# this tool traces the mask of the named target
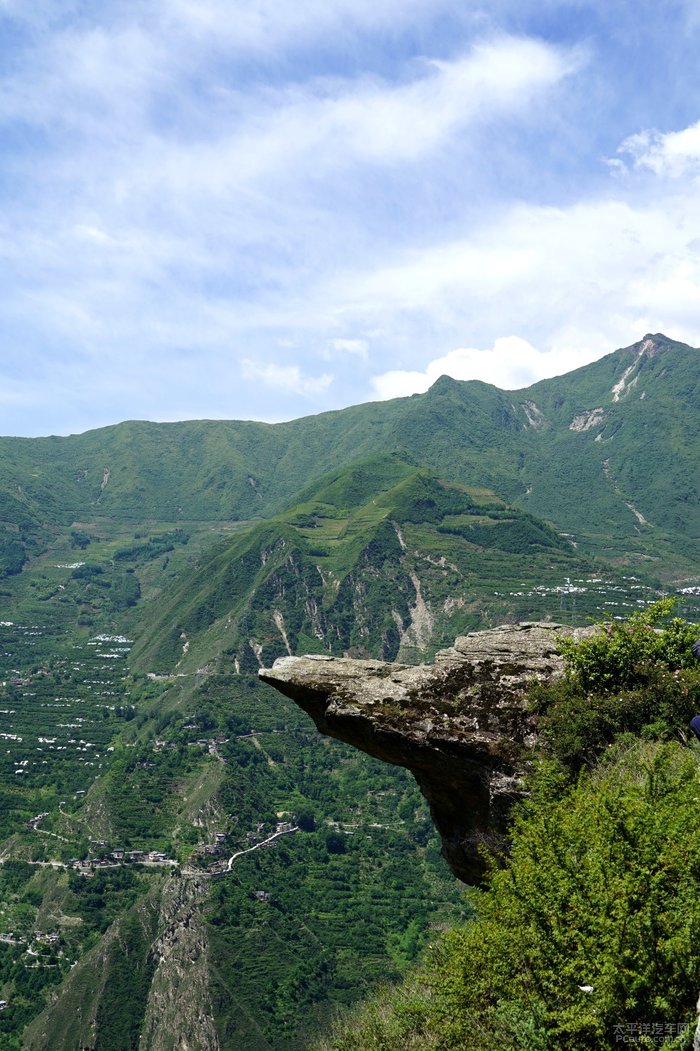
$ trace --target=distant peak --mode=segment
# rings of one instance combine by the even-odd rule
[[[641,340],[630,347],[629,350],[641,356],[645,356],[651,358],[655,356],[658,352],[672,348],[676,342],[670,339],[661,333],[647,333]]]
[[[443,374],[433,383],[429,389],[431,393],[436,393],[438,394],[447,392],[456,388],[460,385],[460,381],[455,380],[454,378],[446,374]]]
[[[661,333],[647,333],[643,338],[642,342],[646,343],[650,342],[656,344],[667,344],[671,342],[668,337]]]
[[[650,361],[659,353],[672,351],[676,347],[682,348],[682,345],[660,333],[653,334],[648,333],[639,341],[620,352],[618,359],[624,370],[611,390],[613,402],[617,402],[628,395],[636,385],[645,366],[645,361]],[[633,360],[628,364],[630,356]]]

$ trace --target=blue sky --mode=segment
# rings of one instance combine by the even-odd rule
[[[579,366],[655,331],[700,345],[700,0],[580,0],[243,0],[0,0],[0,434],[73,433],[126,419],[248,418],[275,421],[426,389],[442,372],[514,389]]]

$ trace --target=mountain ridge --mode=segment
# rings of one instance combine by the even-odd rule
[[[308,652],[376,654],[391,660],[401,649],[422,649],[452,640],[459,626],[478,624],[482,590],[474,578],[477,551],[484,574],[489,551],[498,559],[502,580],[531,577],[536,566],[542,580],[592,572],[592,564],[578,558],[569,541],[529,514],[507,507],[495,494],[440,479],[431,471],[386,455],[364,459],[309,485],[287,512],[245,529],[200,558],[196,566],[184,574],[174,589],[158,598],[155,618],[148,621],[133,656],[140,667],[189,667],[197,664],[206,632],[213,631],[239,668],[250,672],[279,654],[280,643],[289,654],[305,647]],[[207,633],[205,648],[212,646],[213,637]]]
[[[105,516],[142,521],[239,521],[279,514],[303,487],[326,473],[368,456],[390,452],[462,484],[488,487],[509,503],[554,523],[559,530],[576,534],[588,554],[608,550],[598,537],[613,534],[620,558],[639,563],[654,559],[662,577],[672,578],[678,569],[687,576],[697,564],[688,543],[700,536],[700,497],[695,454],[700,438],[700,352],[657,334],[565,375],[510,393],[484,383],[439,378],[425,394],[356,406],[278,424],[243,421],[189,421],[181,423],[124,423],[66,438],[0,438],[0,544],[9,545],[6,564],[16,570],[22,544],[30,553],[47,538],[44,531]],[[677,547],[682,565],[666,553]]]
[[[1,931],[23,922],[28,936],[56,915],[58,949],[44,972],[21,944],[2,948],[8,1010],[0,1013],[0,1032],[14,1032],[46,1003],[36,1048],[74,1051],[71,1018],[84,987],[101,1049],[120,1051],[121,1020],[145,1017],[163,1001],[150,977],[154,961],[141,910],[181,879],[210,881],[203,916],[215,1024],[223,1047],[300,1050],[336,1002],[348,1004],[377,980],[399,975],[456,899],[442,875],[426,809],[404,771],[375,762],[310,733],[301,712],[257,679],[258,668],[290,653],[395,659],[419,665],[454,637],[502,623],[536,619],[576,626],[591,618],[622,619],[683,576],[699,585],[696,484],[698,351],[668,343],[670,352],[614,351],[609,360],[514,394],[474,381],[439,380],[427,393],[277,425],[241,423],[124,424],[69,439],[0,439],[0,565],[4,565],[2,651],[4,850],[13,862],[0,867],[10,903]],[[133,957],[110,955],[120,988],[90,964],[89,945],[117,946],[122,932]],[[293,818],[306,828],[262,851],[253,847]],[[193,1027],[174,1007],[167,1025],[189,1041]],[[161,854],[141,869],[110,851]],[[50,980],[73,973],[54,1000]],[[173,951],[165,907],[161,934]],[[161,880],[176,860],[182,873]],[[242,858],[229,879],[231,855]],[[699,600],[683,598],[686,615]]]

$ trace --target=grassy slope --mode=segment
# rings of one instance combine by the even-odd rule
[[[537,404],[549,423],[536,432],[543,456],[532,451],[526,460],[533,492],[526,499],[535,514],[547,513],[552,505],[552,491],[557,488],[559,504],[556,519],[559,525],[577,532],[580,528],[582,496],[588,516],[593,509],[597,521],[591,521],[590,529],[641,538],[653,528],[697,540],[700,533],[700,504],[698,490],[697,453],[700,437],[698,352],[655,336],[662,349],[651,358],[644,357],[636,367],[634,348],[621,351],[563,377],[544,381],[519,394]],[[604,410],[603,423],[582,432],[568,429],[575,417],[597,408]],[[634,368],[618,401],[613,401],[612,388],[627,368]],[[631,503],[651,525],[643,527],[627,504]]]
[[[659,351],[636,365],[621,398],[614,402],[613,389],[636,359],[637,349],[628,347],[573,373],[512,393],[478,382],[462,383],[442,377],[425,395],[367,404],[273,426],[249,422],[197,421],[173,424],[127,423],[67,438],[0,439],[7,519],[12,523],[22,514],[64,523],[104,515],[141,520],[223,520],[270,516],[289,504],[298,490],[327,472],[367,456],[391,451],[465,485],[486,485],[508,500],[570,531],[590,534],[590,544],[599,548],[610,533],[669,564],[668,537],[674,543],[699,536],[695,460],[698,438],[698,351],[655,336]],[[597,408],[605,410],[605,425],[582,431],[569,430],[574,417]],[[532,400],[548,421],[543,428],[532,427],[522,406]],[[650,524],[642,527],[629,502]],[[581,521],[582,497],[586,520]]]
[[[558,613],[561,595],[553,590],[569,577],[591,575],[595,569],[549,526],[502,503],[495,495],[439,480],[430,472],[389,456],[371,458],[333,473],[301,493],[302,502],[273,519],[245,530],[200,559],[147,613],[134,653],[137,668],[148,671],[177,667],[189,672],[223,649],[243,669],[252,671],[286,652],[353,652],[393,659],[402,646],[402,656],[449,643],[463,628],[488,625],[491,616],[544,616]],[[534,588],[550,584],[550,595],[534,595]],[[495,582],[503,589],[499,598],[492,589]],[[515,590],[527,586],[530,599]]]

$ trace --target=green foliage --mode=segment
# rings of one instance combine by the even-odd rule
[[[693,950],[694,934],[700,923],[700,810],[697,806],[698,766],[696,759],[678,745],[638,745],[607,761],[593,776],[583,776],[576,786],[563,794],[557,778],[540,787],[516,820],[507,866],[492,873],[489,889],[478,897],[479,923],[447,935],[436,958],[436,976],[443,1002],[439,1023],[449,1047],[457,1047],[472,1032],[470,1047],[502,1047],[505,1003],[534,1019],[551,1046],[564,1049],[610,1047],[616,1024],[660,1020],[691,1022],[700,978],[700,961]]]
[[[514,517],[512,509],[505,513],[489,509],[490,522],[479,521],[457,525],[447,524],[440,527],[440,532],[449,533],[459,536],[480,547],[496,549],[516,554],[531,553],[539,549],[548,548],[571,551],[571,545],[544,523],[529,515],[520,514]],[[481,508],[481,514],[487,509]]]
[[[540,725],[555,755],[569,768],[576,769],[584,762],[591,761],[621,733],[641,734],[648,738],[674,738],[700,709],[700,671],[693,660],[691,649],[698,628],[675,617],[661,629],[657,625],[673,611],[673,600],[663,600],[631,616],[628,621],[602,625],[592,637],[583,640],[563,639],[559,645],[568,665],[568,676],[559,683],[537,684],[530,690],[530,703],[540,718]]]
[[[28,883],[34,873],[32,866],[21,860],[9,858],[4,861],[0,869],[0,894],[3,899],[7,900],[8,895],[17,893]]]
[[[0,530],[0,577],[16,575],[21,572],[23,566],[29,557],[25,544],[18,538],[16,534],[5,530]]]
[[[441,1051],[444,1047],[441,1037],[432,1024],[434,993],[422,972],[407,975],[401,985],[387,985],[377,990],[371,1000],[355,1011],[342,1013],[336,1020],[331,1035],[313,1045],[316,1051]]]
[[[378,491],[389,490],[400,485],[404,480],[415,476],[418,467],[395,455],[380,455],[366,458],[334,470],[302,490],[295,496],[294,503],[301,505],[312,503],[324,508],[324,512],[352,511],[362,506],[375,496]]]
[[[313,809],[303,806],[297,808],[296,817],[296,821],[299,828],[306,832],[313,832],[316,828],[316,821]]]
[[[181,528],[150,536],[147,541],[116,550],[113,557],[117,561],[125,561],[136,563],[152,560],[174,550],[176,544],[187,544],[189,540],[189,534]]]
[[[513,827],[510,853],[501,868],[493,866],[487,890],[470,893],[478,919],[445,934],[410,987],[369,1006],[353,1023],[342,1023],[332,1039],[321,1045],[327,1051],[398,1051],[403,1047],[433,1048],[440,1051],[500,1051],[505,1048],[527,1051],[605,1051],[615,1045],[615,1032],[641,1032],[645,1024],[687,1025],[686,1040],[694,1025],[700,962],[694,947],[700,916],[700,809],[697,805],[700,777],[697,758],[677,744],[640,744],[619,749],[591,774],[583,774],[575,785],[568,785],[559,768],[545,763],[536,776],[529,801],[520,808]]]
[[[138,895],[146,889],[147,883],[145,879],[138,876],[133,868],[123,867],[100,870],[87,880],[82,874],[70,873],[68,884],[71,892],[70,907],[71,911],[80,916],[89,927],[104,932],[117,916],[136,901]]]
[[[198,764],[198,753],[191,753],[183,744],[179,747],[155,753],[150,745],[140,749],[131,749],[125,754],[120,753],[115,759],[106,780],[105,791],[114,831],[123,846],[133,849],[155,844],[164,845],[173,821],[174,790],[178,781],[192,771]]]
[[[156,962],[151,945],[156,934],[156,914],[153,909],[131,909],[118,925],[118,936],[110,945],[105,963],[106,977],[109,994],[100,999],[95,1021],[95,1039],[100,1051],[134,1051],[139,1045],[139,1037],[146,1006],[148,993]]]
[[[346,843],[345,836],[335,831],[331,831],[326,834],[325,841],[326,850],[330,854],[344,854],[346,851]]]
[[[606,694],[623,689],[646,686],[655,669],[662,667],[671,670],[692,666],[693,660],[691,649],[699,628],[678,618],[674,619],[661,630],[655,630],[660,622],[669,617],[678,601],[672,598],[661,600],[642,610],[634,613],[624,621],[613,621],[602,626],[593,637],[577,642],[570,638],[562,638],[559,650],[564,656],[577,685],[581,690],[589,693]]]
[[[401,524],[409,522],[418,523],[424,522],[438,524],[448,515],[457,515],[471,512],[474,507],[474,500],[463,487],[455,484],[450,485],[440,481],[428,471],[423,470],[394,489],[391,494],[392,517]]]
[[[103,574],[104,570],[101,566],[88,563],[84,563],[74,569],[71,575],[74,580],[90,580]]]

